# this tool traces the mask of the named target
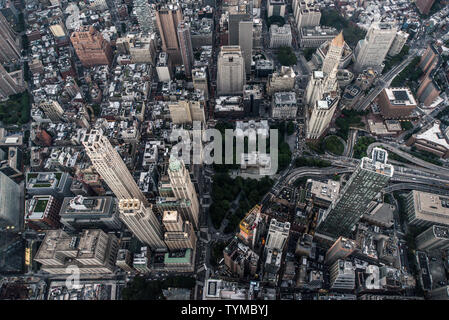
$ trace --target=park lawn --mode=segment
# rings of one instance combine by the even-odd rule
[[[344,151],[344,146],[343,144],[337,136],[328,136],[330,137],[326,137],[324,141],[325,143],[325,149],[330,152],[336,155],[342,155]]]

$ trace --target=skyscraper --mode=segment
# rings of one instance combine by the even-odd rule
[[[315,1],[313,0],[302,1],[298,0],[299,1],[293,1],[294,3],[292,4],[295,17],[298,29],[305,27],[312,27],[320,25],[321,13],[319,7]]]
[[[190,30],[190,25],[182,21],[178,26],[177,30],[178,34],[179,44],[182,60],[185,69],[185,73],[186,77],[190,79],[192,76],[191,72],[192,68],[193,60],[194,62]]]
[[[191,123],[195,121],[199,121],[205,124],[205,116],[203,104],[199,101],[190,100],[179,100],[175,102],[168,103],[171,118],[173,123],[179,124],[186,123]]]
[[[170,4],[165,6],[160,6],[157,8],[156,15],[157,24],[162,42],[162,50],[168,54],[171,61],[174,65],[178,65],[182,64],[182,60],[179,42],[178,37],[177,29],[182,20],[182,12],[180,6]]]
[[[239,43],[242,53],[244,60],[245,66],[245,70],[246,74],[250,74],[251,70],[252,53],[253,37],[253,20],[246,20],[244,21],[240,21],[239,26]]]
[[[12,61],[16,61],[20,59],[20,48],[17,42],[17,36],[14,32],[9,23],[3,15],[4,14],[0,13],[0,49],[1,47],[0,54],[0,63],[7,63]]]
[[[190,201],[192,209],[189,213],[190,215],[187,220],[191,222],[193,226],[197,229],[198,228],[199,210],[199,202],[197,194],[193,184],[190,178],[189,172],[186,168],[182,160],[171,156],[169,163],[168,173],[170,180],[171,187],[174,194],[177,199],[185,199]]]
[[[423,14],[428,15],[433,4],[434,4],[435,0],[416,0],[416,2],[415,3],[420,13]]]
[[[154,13],[150,5],[147,0],[134,0],[133,3],[135,9],[137,20],[141,29],[143,33],[150,33],[154,31],[154,27],[153,20]]]
[[[394,56],[400,53],[406,42],[409,36],[409,34],[405,32],[400,30],[401,31],[398,31],[388,52],[389,57],[390,56]]]
[[[233,6],[229,8],[228,33],[228,45],[233,46],[240,45],[240,22],[245,21],[252,20],[250,15],[251,11],[251,3],[247,2],[249,3]]]
[[[314,107],[317,101],[321,99],[323,94],[323,88],[325,79],[324,78],[324,73],[321,71],[314,71],[307,85],[305,93],[305,98],[306,104],[310,107]]]
[[[246,79],[245,74],[245,63],[240,46],[222,46],[218,58],[217,83],[217,90],[219,95],[229,95],[240,94],[243,92],[243,88]]]
[[[328,127],[332,119],[339,101],[339,96],[334,94],[335,95],[327,95],[321,99],[316,101],[314,106],[310,108],[310,114],[307,120],[306,135],[306,139],[311,140],[316,140],[320,138]]]
[[[150,206],[145,206],[139,199],[121,199],[119,202],[120,217],[127,226],[139,240],[149,245],[153,249],[160,249],[167,248],[163,240],[163,234],[161,225],[155,214]]]
[[[289,234],[290,228],[290,222],[281,222],[274,219],[271,219],[267,237],[265,248],[268,249],[274,249],[282,251],[286,245]]]
[[[57,122],[61,120],[64,113],[64,111],[58,102],[54,100],[42,100],[39,104],[39,106],[48,118],[53,122]]]
[[[23,79],[23,74],[21,70],[16,71],[8,73],[6,69],[0,64],[0,99],[6,99],[11,95],[16,94],[22,92],[26,89]]]
[[[98,65],[110,65],[112,62],[113,55],[111,47],[108,41],[104,39],[101,33],[92,26],[82,26],[79,30],[72,33],[70,38],[77,55],[84,67],[92,67]]]
[[[20,215],[23,214],[23,207],[21,197],[21,190],[20,186],[7,176],[4,173],[0,172],[0,228],[10,227],[19,228],[20,226]]]
[[[372,152],[371,158],[364,157],[344,187],[336,201],[333,202],[320,221],[317,230],[317,232],[333,237],[342,236],[349,236],[353,228],[365,212],[369,204],[388,182],[393,175],[394,170],[393,165],[387,164],[388,152],[380,148],[374,148]]]
[[[138,199],[146,206],[148,206],[148,201],[138,186],[119,154],[104,135],[102,130],[91,129],[90,133],[86,134],[82,142],[89,157],[95,169],[101,176],[118,199]]]
[[[364,68],[371,67],[375,69],[381,69],[381,66],[396,36],[396,29],[392,23],[380,22],[376,22],[371,25],[364,39],[360,40],[357,45],[354,54],[356,63],[355,64],[355,70],[359,72],[363,71]]]
[[[326,253],[325,262],[326,264],[331,265],[336,261],[340,259],[344,259],[343,260],[354,252],[356,248],[356,243],[352,240],[343,237],[339,237],[332,246]]]
[[[331,42],[328,48],[328,51],[323,62],[323,65],[322,70],[325,76],[328,76],[336,66],[338,68],[343,51],[345,41],[344,40],[343,34],[341,31]]]
[[[194,232],[192,225],[189,221],[183,221],[181,215],[176,211],[164,211],[163,216],[163,223],[166,230],[164,234],[164,240],[167,246],[171,250],[184,249],[188,248],[193,249],[197,246],[196,245],[197,238]]]

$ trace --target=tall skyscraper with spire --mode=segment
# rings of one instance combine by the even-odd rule
[[[331,41],[323,63],[323,67],[321,72],[315,72],[312,77],[307,88],[306,95],[306,101],[309,106],[309,110],[306,129],[306,138],[309,140],[316,140],[321,137],[328,127],[332,119],[338,104],[339,99],[337,76],[338,68],[344,47],[344,40],[342,32]]]
[[[120,217],[130,230],[138,237],[140,241],[144,242],[154,249],[166,247],[162,239],[163,234],[161,225],[157,218],[154,214],[148,201],[138,186],[119,154],[104,135],[101,129],[92,129],[83,139],[82,143],[95,169],[101,176],[112,191],[119,200]]]
[[[333,71],[334,67],[339,65],[341,57],[343,52],[344,46],[345,41],[344,40],[343,34],[341,31],[331,42],[329,46],[324,60],[322,69],[323,73],[327,76],[328,75]]]
[[[339,236],[349,237],[352,230],[365,212],[369,204],[386,185],[394,173],[394,169],[391,164],[387,164],[388,156],[388,152],[380,148],[374,148],[370,158],[364,157],[340,193],[338,198],[331,205],[320,220],[318,225],[317,232],[335,238]]]
[[[95,169],[101,176],[118,199],[139,199],[144,205],[148,206],[148,201],[138,186],[119,154],[104,135],[102,129],[92,129],[90,133],[86,134],[82,142],[89,157]]]

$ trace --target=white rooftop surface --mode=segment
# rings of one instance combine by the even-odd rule
[[[438,123],[434,123],[432,127],[426,131],[421,134],[417,134],[417,139],[421,139],[425,140],[430,141],[437,144],[449,149],[449,144],[444,137],[444,135],[441,131]]]

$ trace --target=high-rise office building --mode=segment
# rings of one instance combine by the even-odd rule
[[[101,229],[106,232],[120,230],[122,226],[122,223],[119,216],[118,203],[116,199],[110,196],[92,197],[85,197],[80,195],[75,197],[65,197],[59,214],[61,218],[60,222],[70,231],[95,228],[96,229]]]
[[[183,64],[185,69],[185,73],[186,77],[190,79],[192,77],[191,73],[192,65],[194,61],[192,45],[190,30],[190,25],[182,21],[178,26],[177,30],[181,55]]]
[[[251,16],[252,8],[252,3],[247,2],[238,5],[232,6],[229,9],[228,32],[228,45],[233,46],[240,45],[240,21],[247,21],[251,20],[252,22]]]
[[[205,114],[203,105],[200,101],[188,100],[178,100],[180,101],[173,102],[168,104],[171,118],[173,123],[177,124],[190,123],[195,121],[199,121],[205,124]]]
[[[29,227],[38,231],[45,230],[56,229],[60,227],[60,216],[59,214],[61,206],[61,202],[53,196],[49,195],[42,195],[38,196],[33,196],[33,198],[27,201],[26,205],[25,214],[25,225]]]
[[[286,2],[283,0],[268,0],[267,3],[267,13],[268,17],[275,16],[279,16],[283,17],[285,16],[286,6]]]
[[[321,15],[320,9],[318,5],[315,1],[311,0],[312,1],[306,0],[308,1],[294,1],[293,8],[295,15],[296,22],[298,30],[305,27],[314,27],[320,25]]]
[[[21,70],[16,71],[8,73],[6,69],[0,64],[0,99],[7,99],[11,95],[23,92],[26,88],[23,77],[23,74]]]
[[[138,186],[119,154],[104,135],[102,129],[92,129],[89,133],[85,135],[82,142],[89,157],[95,169],[101,176],[112,191],[119,200],[124,199],[138,199],[146,206],[148,206],[148,201]]]
[[[270,48],[274,48],[285,47],[285,46],[290,47],[292,42],[292,35],[291,28],[289,24],[283,25],[285,26],[280,27],[273,23],[270,27]]]
[[[323,63],[322,70],[325,76],[330,75],[335,67],[338,68],[340,62],[344,47],[345,41],[344,42],[343,32],[341,32],[331,41]]]
[[[64,111],[58,102],[54,100],[42,100],[39,104],[39,106],[45,114],[52,122],[56,122],[61,121]]]
[[[143,33],[150,33],[154,31],[154,26],[153,19],[154,13],[152,9],[150,3],[149,5],[148,0],[134,0],[133,3],[138,23]]]
[[[352,262],[343,260],[338,260],[330,267],[330,280],[331,288],[335,290],[353,290],[355,287],[355,269]]]
[[[164,240],[167,246],[171,250],[185,249],[187,248],[194,249],[196,246],[197,237],[196,236],[192,224],[188,221],[183,221],[181,215],[176,211],[164,211],[162,221],[166,231],[164,234]]]
[[[41,270],[53,274],[71,274],[73,269],[68,267],[77,266],[78,270],[81,274],[104,273],[111,273],[114,271],[118,248],[118,239],[112,234],[108,234],[100,230],[85,230],[75,237],[68,234],[61,229],[47,231],[44,239],[35,256],[34,260],[42,264]]]
[[[281,70],[274,72],[269,76],[267,86],[267,94],[271,95],[276,92],[287,91],[292,91],[294,87],[295,83],[296,75],[293,68],[285,66],[281,66]]]
[[[374,148],[372,152],[371,158],[364,157],[344,187],[336,201],[333,202],[320,221],[317,230],[317,232],[333,237],[342,236],[349,236],[353,228],[367,209],[369,204],[385,186],[393,175],[394,169],[392,165],[387,164],[388,156],[388,152],[380,148]]]
[[[205,100],[209,99],[209,91],[208,82],[207,71],[206,67],[202,67],[200,68],[196,68],[192,70],[192,77],[194,89],[203,91]]]
[[[342,259],[343,260],[354,252],[356,248],[356,243],[352,240],[343,237],[339,237],[332,246],[333,247],[329,248],[326,254],[325,259],[325,263],[329,265],[331,265],[336,261],[340,259]]]
[[[360,40],[357,45],[354,54],[356,63],[355,64],[355,70],[360,72],[369,67],[380,70],[382,68],[382,64],[396,36],[397,31],[395,26],[391,23],[381,22],[373,23],[369,29],[364,39]]]
[[[222,46],[218,57],[217,84],[217,90],[219,95],[233,95],[242,93],[246,78],[245,73],[245,63],[240,46]]]
[[[246,74],[250,74],[251,70],[252,53],[253,41],[253,20],[246,20],[244,21],[240,21],[239,26],[239,45],[241,49],[245,64],[245,70]]]
[[[164,249],[166,246],[163,240],[163,234],[161,225],[155,214],[150,206],[145,206],[142,202],[137,199],[120,199],[119,204],[120,218],[139,240],[147,244],[153,249]]]
[[[449,227],[443,226],[433,225],[423,232],[416,237],[416,244],[418,250],[427,250],[425,251],[434,250],[444,250],[449,248]]]
[[[92,26],[84,26],[72,33],[70,38],[77,55],[84,67],[92,67],[98,65],[109,65],[112,63],[113,55],[112,49],[108,41],[104,39],[101,33]]]
[[[20,60],[20,47],[17,41],[18,37],[13,30],[11,26],[2,13],[0,13],[0,49],[1,47],[0,54],[0,63],[6,63]]]
[[[305,100],[306,104],[310,107],[314,107],[315,106],[317,101],[321,99],[323,95],[324,83],[325,79],[324,74],[322,71],[314,71],[307,85],[305,93]]]
[[[415,3],[418,9],[421,14],[428,15],[435,1],[436,0],[416,0],[416,2]]]
[[[194,186],[190,178],[189,172],[186,168],[182,159],[176,159],[175,157],[171,157],[169,163],[168,174],[170,179],[170,183],[173,193],[177,199],[185,199],[190,201],[192,208],[191,213],[187,220],[191,222],[193,226],[197,229],[199,222],[199,200]]]
[[[432,193],[424,192],[416,190],[412,190],[407,196],[406,201],[406,210],[409,224],[419,227],[429,227],[433,225],[440,225],[449,226],[449,197]]]
[[[23,212],[22,198],[22,194],[20,186],[7,176],[4,173],[0,172],[0,228],[12,227],[17,230],[20,226],[20,217]]]
[[[335,113],[338,103],[339,99],[339,95],[327,95],[319,100],[315,102],[315,104],[310,110],[309,116],[307,120],[306,135],[306,139],[311,140],[316,140],[321,137],[328,127]]]
[[[267,238],[265,246],[266,249],[275,249],[282,252],[282,251],[286,245],[289,234],[290,228],[290,222],[280,222],[273,218],[270,222]]]
[[[157,7],[156,16],[157,24],[162,42],[162,50],[168,54],[171,61],[174,65],[182,65],[182,60],[177,29],[182,20],[183,21],[181,8],[177,5],[169,4],[163,6],[161,5]]]
[[[388,52],[389,57],[390,56],[394,56],[400,53],[404,46],[409,36],[409,34],[401,30],[397,32],[392,44]]]

